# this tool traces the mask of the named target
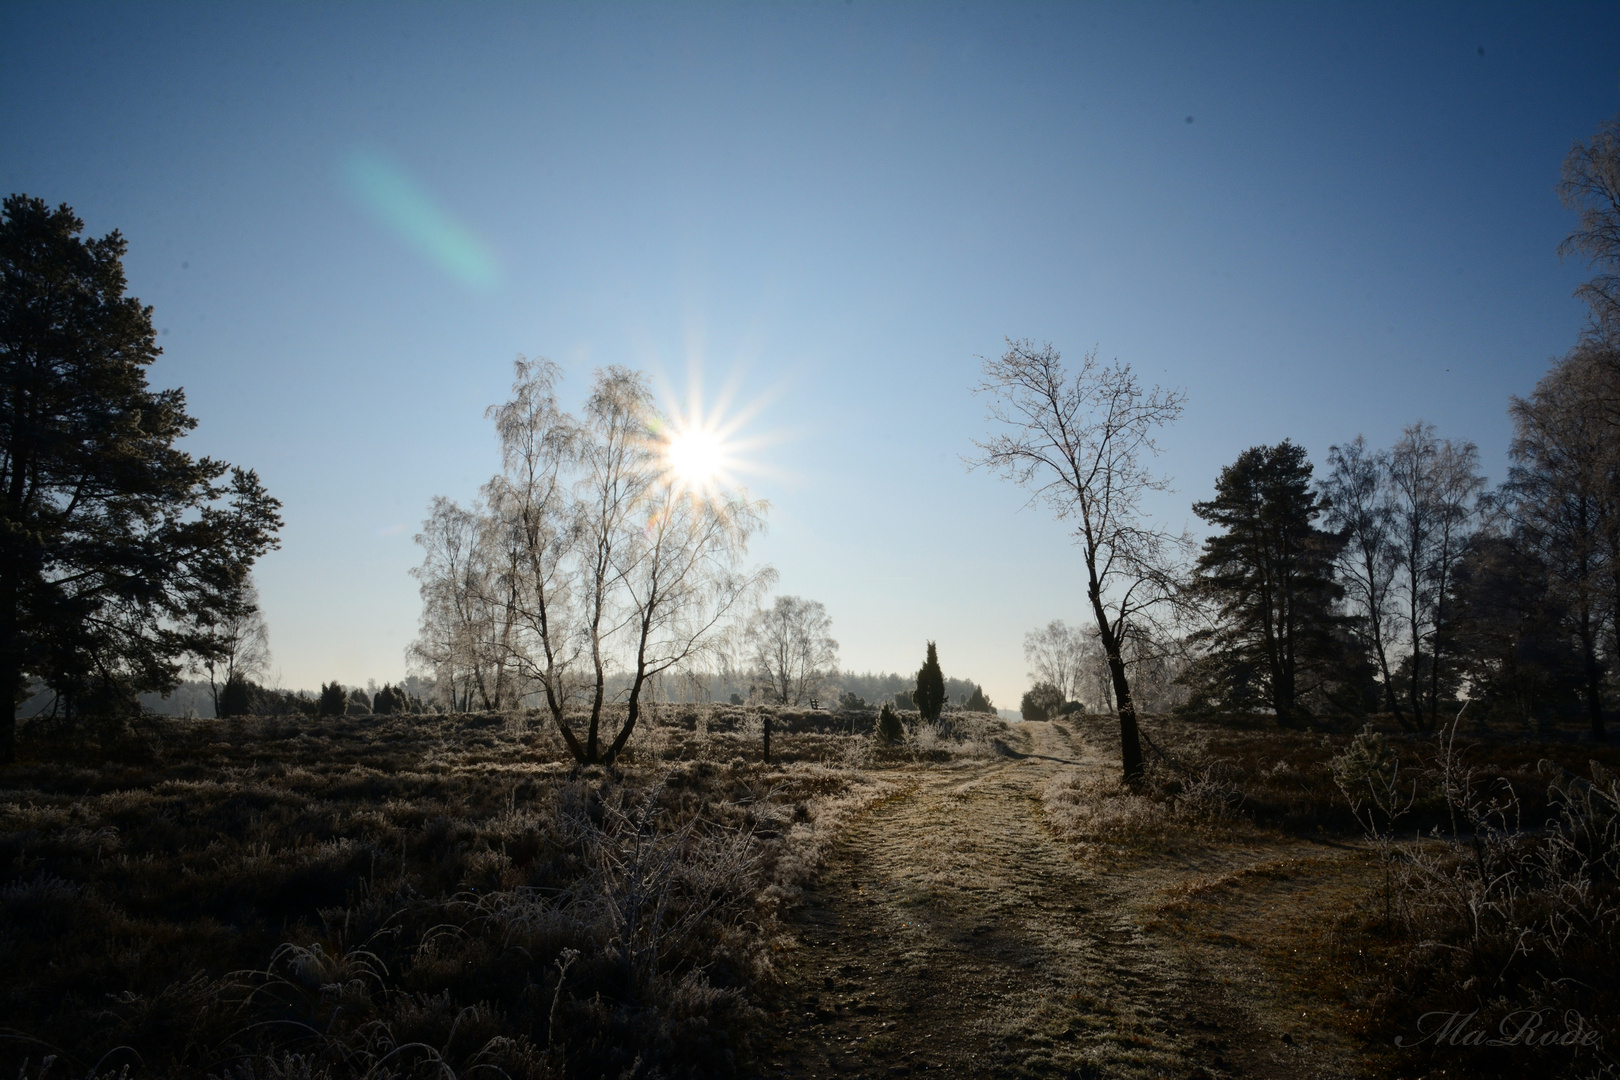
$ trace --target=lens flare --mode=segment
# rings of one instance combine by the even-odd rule
[[[352,194],[366,210],[393,233],[427,257],[436,266],[469,289],[486,291],[500,283],[494,254],[481,238],[452,217],[423,186],[396,164],[374,153],[357,150],[344,161],[343,174]]]

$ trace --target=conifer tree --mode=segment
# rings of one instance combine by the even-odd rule
[[[339,682],[322,685],[317,706],[317,717],[335,717],[344,715],[347,704],[347,693]]]
[[[1334,608],[1344,591],[1333,577],[1333,560],[1345,539],[1316,529],[1313,522],[1326,509],[1311,483],[1312,468],[1304,449],[1286,440],[1278,445],[1250,447],[1220,473],[1214,499],[1194,504],[1194,512],[1221,531],[1206,538],[1192,591],[1212,605],[1215,626],[1193,636],[1209,650],[1190,677],[1196,702],[1220,701],[1226,707],[1271,709],[1282,727],[1296,725],[1309,713],[1308,700],[1349,676],[1342,643],[1333,631],[1342,620]]]
[[[885,702],[880,712],[877,724],[877,735],[883,741],[891,744],[899,742],[904,734],[904,730],[897,714],[889,704]]]
[[[186,660],[211,648],[207,629],[237,607],[253,561],[276,544],[279,503],[267,494],[254,473],[184,453],[174,444],[195,426],[180,390],[151,390],[146,370],[160,355],[149,309],[125,294],[124,239],[115,231],[100,239],[82,239],[83,224],[66,205],[53,209],[37,198],[12,194],[0,209],[0,682],[13,701],[0,711],[0,764],[12,758],[15,708],[35,678],[53,691],[67,713],[132,713],[138,692],[173,690]]]
[[[926,658],[916,677],[916,690],[913,695],[913,701],[925,721],[937,721],[939,717],[946,698],[943,675],[938,661],[935,643],[931,640],[927,645]]]

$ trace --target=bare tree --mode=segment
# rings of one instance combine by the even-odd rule
[[[469,510],[438,496],[416,540],[423,549],[423,563],[410,572],[421,584],[421,628],[406,654],[409,663],[434,675],[434,683],[450,709],[499,709],[505,703],[510,657],[501,647],[505,627],[510,626],[510,610],[502,604],[502,569],[492,519],[479,504]]]
[[[582,646],[577,624],[576,585],[569,566],[581,529],[569,486],[570,471],[578,455],[582,435],[576,423],[558,405],[554,390],[561,370],[548,360],[519,360],[515,363],[512,399],[487,411],[501,443],[503,471],[485,485],[485,496],[493,516],[512,615],[508,651],[517,674],[526,684],[537,687],[555,724],[566,731],[564,713],[583,685],[577,668]]]
[[[1620,336],[1620,117],[1603,123],[1590,144],[1576,143],[1564,161],[1558,192],[1563,205],[1579,213],[1578,227],[1558,247],[1560,257],[1572,254],[1584,255],[1600,273],[1577,289],[1575,294],[1591,306],[1595,335],[1612,341]]]
[[[209,647],[198,651],[195,669],[207,676],[216,717],[221,715],[221,694],[233,680],[262,679],[268,670],[270,661],[267,627],[259,606],[257,589],[251,578],[246,578],[230,604],[223,605],[217,620],[201,628]]]
[[[503,471],[484,487],[484,506],[469,512],[439,498],[419,540],[427,551],[420,577],[424,602],[423,633],[412,654],[469,699],[474,688],[489,701],[511,701],[530,689],[539,694],[577,762],[611,764],[621,754],[658,679],[696,666],[719,636],[719,631],[773,578],[772,570],[739,571],[748,540],[762,525],[765,506],[735,494],[711,496],[687,489],[670,466],[658,431],[664,429],[642,375],[616,366],[597,372],[581,420],[561,411],[554,392],[559,370],[550,362],[518,360],[511,400],[488,411],[502,443]],[[610,705],[624,704],[624,718],[610,739],[604,725]],[[583,737],[574,730],[572,714],[585,712]]]
[[[1177,576],[1174,565],[1190,546],[1189,538],[1156,528],[1145,520],[1141,505],[1145,493],[1166,490],[1169,482],[1148,472],[1147,458],[1158,453],[1152,432],[1181,415],[1185,393],[1156,387],[1145,392],[1127,365],[1101,366],[1092,350],[1071,378],[1053,347],[1009,340],[1003,357],[983,360],[984,379],[976,392],[990,395],[989,420],[1009,429],[978,445],[981,454],[972,464],[986,466],[1031,492],[1031,502],[1045,502],[1062,520],[1071,521],[1086,569],[1086,589],[1109,670],[1120,723],[1123,771],[1128,782],[1139,781],[1144,770],[1136,715],[1122,649],[1136,624],[1153,619],[1155,609],[1175,597]]]
[[[1100,650],[1095,647],[1096,638],[1078,627],[1071,628],[1061,620],[1054,620],[1044,627],[1027,632],[1024,637],[1024,654],[1031,667],[1029,674],[1032,684],[1047,683],[1057,688],[1066,700],[1082,700],[1085,695],[1083,689],[1088,650],[1100,655]]]
[[[1445,599],[1455,565],[1461,557],[1476,516],[1477,498],[1486,481],[1478,473],[1478,451],[1473,443],[1436,439],[1433,425],[1419,422],[1408,427],[1390,454],[1388,472],[1393,497],[1393,517],[1410,655],[1410,704],[1420,724],[1432,730],[1438,724],[1439,682],[1445,658]],[[1426,639],[1430,647],[1425,666],[1423,647]],[[1426,693],[1423,685],[1425,673],[1429,685]]]
[[[1508,485],[1518,526],[1541,553],[1549,569],[1550,590],[1566,613],[1564,620],[1579,647],[1591,735],[1600,741],[1606,738],[1602,700],[1605,664],[1603,641],[1605,623],[1620,613],[1615,590],[1620,571],[1614,563],[1615,533],[1620,529],[1614,470],[1615,428],[1605,415],[1601,392],[1593,394],[1593,370],[1583,369],[1581,349],[1544,376],[1529,399],[1514,399],[1510,409],[1516,431],[1510,450],[1513,461]]]
[[[1358,435],[1351,443],[1329,447],[1329,474],[1321,488],[1328,506],[1326,524],[1347,539],[1338,556],[1338,572],[1352,610],[1358,612],[1354,623],[1367,651],[1378,664],[1388,707],[1404,729],[1415,726],[1402,708],[1389,658],[1392,640],[1396,632],[1394,602],[1395,577],[1400,561],[1395,544],[1395,509],[1391,498],[1389,454],[1369,450],[1363,437]]]
[[[838,642],[830,637],[831,622],[822,603],[791,596],[777,596],[771,607],[758,610],[749,621],[747,629],[748,648],[758,677],[768,685],[771,699],[776,703],[798,705],[816,694],[838,667]]]

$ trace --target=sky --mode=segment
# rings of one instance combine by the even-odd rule
[[[649,372],[671,409],[722,402],[738,429],[740,479],[772,508],[749,559],[776,567],[781,591],[825,604],[847,669],[914,671],[932,639],[947,675],[977,680],[1005,708],[1028,687],[1022,635],[1052,619],[1085,620],[1082,568],[1065,526],[1007,482],[964,463],[993,431],[971,387],[1008,338],[1050,342],[1072,363],[1091,350],[1189,398],[1157,461],[1175,489],[1150,506],[1156,520],[1178,529],[1243,448],[1293,438],[1321,465],[1329,446],[1361,434],[1383,447],[1420,418],[1446,437],[1476,441],[1493,484],[1507,470],[1509,396],[1525,393],[1579,334],[1585,311],[1570,295],[1589,268],[1554,252],[1574,221],[1554,193],[1563,156],[1620,110],[1620,6],[1592,4],[832,3],[0,4],[0,185],[76,209],[92,235],[122,231],[131,293],[153,307],[164,355],[149,373],[153,386],[182,386],[199,425],[187,448],[256,470],[285,507],[281,546],[255,570],[281,686],[398,680],[420,616],[414,537],[435,494],[468,502],[500,463],[485,408],[505,399],[516,356],[547,356],[565,367],[564,402],[578,406],[595,368],[618,363]]]

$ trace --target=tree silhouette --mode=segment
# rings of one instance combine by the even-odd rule
[[[1286,440],[1275,446],[1250,447],[1220,473],[1214,499],[1194,504],[1194,512],[1219,530],[1205,541],[1192,590],[1217,608],[1216,625],[1193,636],[1212,647],[1197,673],[1203,694],[1240,707],[1246,702],[1272,707],[1281,726],[1294,726],[1302,717],[1302,699],[1338,674],[1334,606],[1344,593],[1333,577],[1333,561],[1344,541],[1313,526],[1325,507],[1311,487],[1312,468],[1304,449]]]
[[[1158,607],[1176,596],[1178,559],[1191,540],[1154,528],[1141,513],[1144,494],[1167,489],[1167,481],[1148,472],[1146,458],[1158,452],[1153,430],[1178,418],[1186,395],[1158,387],[1145,391],[1127,365],[1102,366],[1092,351],[1071,378],[1054,347],[1010,340],[1002,358],[983,360],[984,380],[975,392],[991,395],[989,419],[1005,429],[986,442],[975,442],[982,454],[972,465],[989,467],[1030,492],[1032,501],[1045,501],[1062,520],[1071,521],[1086,571],[1086,592],[1106,659],[1119,717],[1123,773],[1132,784],[1142,778],[1144,765],[1124,649]]]
[[[938,720],[946,698],[943,675],[938,661],[935,643],[931,641],[927,643],[925,660],[916,677],[916,689],[913,695],[913,700],[923,720],[932,721]]]
[[[0,683],[19,702],[30,678],[45,683],[61,710],[104,714],[135,712],[137,693],[176,687],[186,658],[209,648],[203,629],[237,605],[253,561],[276,544],[279,503],[265,492],[256,474],[179,451],[174,442],[195,426],[180,390],[150,391],[145,370],[159,355],[149,309],[125,294],[124,239],[115,231],[100,239],[80,239],[83,224],[65,204],[52,211],[42,200],[12,194],[0,213]],[[15,709],[0,709],[0,762],[14,756]]]

